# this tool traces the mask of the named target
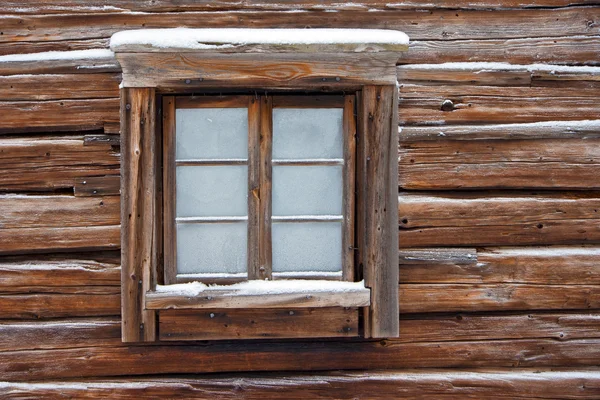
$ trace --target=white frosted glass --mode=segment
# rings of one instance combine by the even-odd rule
[[[181,166],[176,168],[176,217],[229,216],[247,216],[248,171],[246,165],[236,165],[234,166]]]
[[[273,222],[272,227],[272,250],[273,272],[297,272],[308,271],[333,272],[341,270],[342,262],[342,222],[329,222],[325,223],[305,222],[283,223]]]
[[[342,197],[343,193],[342,176],[342,166],[273,166],[272,179],[272,212],[274,216],[307,215],[342,215]]]
[[[214,273],[239,273],[247,271],[247,225],[245,221],[240,223],[203,223],[177,224],[177,274]]]
[[[343,139],[342,128],[343,110],[338,108],[314,109],[288,109],[274,108],[273,113],[273,159],[298,159],[343,158]]]
[[[246,108],[198,108],[194,109],[176,109],[176,160],[200,159],[218,159],[247,158],[248,140],[248,112]]]

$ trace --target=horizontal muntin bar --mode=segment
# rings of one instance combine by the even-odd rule
[[[299,216],[272,216],[272,222],[343,222],[344,219],[343,215],[303,215]]]
[[[230,217],[177,217],[176,220],[177,223],[226,223],[245,222],[248,220],[248,216],[234,216]]]
[[[209,166],[232,165],[247,165],[248,162],[247,159],[221,159],[199,160],[195,160],[189,159],[191,160],[175,160],[176,166]]]
[[[300,166],[305,165],[321,165],[325,166],[332,165],[344,165],[344,159],[301,159],[297,160],[293,159],[273,159],[272,162],[273,165],[277,165],[292,166],[296,165]]]

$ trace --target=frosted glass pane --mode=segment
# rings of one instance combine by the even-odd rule
[[[209,216],[247,216],[248,171],[246,165],[237,166],[181,166],[176,168],[176,217]]]
[[[272,212],[274,216],[305,215],[342,215],[342,166],[273,166],[272,180],[273,178],[272,189],[273,197]]]
[[[343,110],[334,108],[326,109],[286,109],[274,108],[273,113],[273,159],[303,159],[326,158],[343,158],[343,143],[342,126]]]
[[[340,271],[342,264],[342,227],[341,222],[316,223],[312,222],[282,223],[273,222],[272,226],[273,272],[325,271],[330,272]]]
[[[177,273],[182,274],[205,273],[234,273],[247,272],[247,225],[245,221],[241,223],[204,223],[177,224]]]
[[[248,140],[248,112],[246,108],[200,108],[196,109],[176,109],[176,160],[201,159],[212,159],[247,158]]]

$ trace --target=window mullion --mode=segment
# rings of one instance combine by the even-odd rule
[[[261,220],[260,191],[261,178],[260,171],[261,161],[260,157],[261,117],[261,100],[255,96],[249,96],[248,105],[248,209],[248,257],[247,261],[248,267],[248,279],[262,279],[259,256],[260,252],[260,236],[259,236]]]

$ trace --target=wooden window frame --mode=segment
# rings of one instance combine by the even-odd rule
[[[164,285],[197,281],[209,284],[228,284],[255,279],[316,279],[354,281],[355,274],[354,265],[355,234],[354,225],[356,143],[355,94],[347,95],[291,95],[274,93],[257,95],[162,96],[163,121],[162,136],[163,171]],[[176,264],[176,221],[175,214],[176,192],[176,167],[186,165],[248,165],[248,216],[239,218],[246,220],[248,229],[247,276],[243,278],[235,276],[223,277],[214,277],[198,275],[178,275]],[[272,224],[271,206],[272,166],[286,164],[310,166],[342,165],[342,217],[338,222],[342,222],[342,268],[340,277],[332,277],[326,274],[312,276],[287,274],[283,276],[272,272],[271,230]],[[175,109],[214,108],[224,108],[244,107],[248,109],[248,158],[242,160],[175,161]],[[342,109],[343,158],[339,160],[303,160],[286,162],[272,160],[272,111],[277,108],[331,108]],[[232,218],[210,218],[211,222],[232,222]]]
[[[361,336],[377,338],[398,336],[398,239],[397,216],[397,107],[398,95],[395,66],[399,51],[405,50],[407,46],[393,45],[371,51],[369,46],[360,45],[358,51],[351,46],[303,45],[294,49],[260,45],[258,55],[251,50],[238,53],[222,54],[217,50],[149,49],[143,45],[127,45],[122,48],[113,48],[123,70],[121,97],[122,205],[122,341],[129,342],[187,339],[244,338],[265,337],[244,325],[242,337],[215,331],[209,336],[191,326],[176,330],[192,319],[202,325],[219,317],[221,311],[165,310],[174,304],[161,302],[155,287],[164,283],[164,251],[170,251],[168,241],[164,241],[162,204],[164,185],[162,173],[163,157],[161,137],[162,123],[156,123],[174,110],[161,107],[163,96],[228,92],[311,92],[316,93],[339,92],[356,94],[356,113],[355,207],[354,280],[363,279],[370,292],[369,305],[362,308]],[[305,326],[314,328],[326,325],[323,317],[342,322],[343,299],[334,299],[331,293],[319,293],[305,304],[308,308],[286,311],[294,304],[303,303],[297,298],[274,296],[256,307],[263,307],[255,310],[243,308],[234,311],[235,317],[253,315],[259,321],[278,321],[285,315],[303,315]],[[313,336],[309,330],[290,331],[272,322],[266,330],[272,329],[270,337],[301,337],[344,336],[345,325]],[[177,297],[183,308],[196,307],[201,298],[186,295]],[[358,314],[353,307],[346,316],[354,337]],[[314,308],[319,298],[327,299],[329,308]],[[266,122],[261,112],[260,119],[251,121],[252,126]],[[250,185],[262,182],[251,178]],[[251,304],[241,299],[241,307]],[[228,306],[236,306],[234,298]],[[259,217],[268,213],[259,210]]]

